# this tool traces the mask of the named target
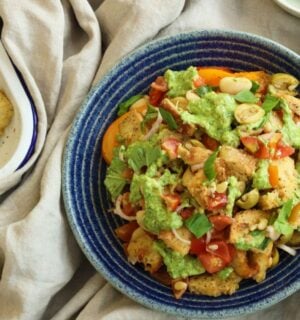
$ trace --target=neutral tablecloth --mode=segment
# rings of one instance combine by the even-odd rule
[[[184,31],[206,28],[234,29],[250,32],[268,37],[300,53],[300,20],[285,12],[270,0],[60,0],[0,0],[1,40],[12,60],[22,74],[33,98],[38,112],[38,139],[34,155],[26,166],[0,183],[0,320],[70,319],[87,320],[97,319],[110,320],[176,319],[171,316],[146,309],[114,290],[87,262],[80,251],[68,226],[61,197],[61,162],[64,145],[70,124],[89,89],[113,66],[120,57],[151,39]],[[299,292],[280,303],[265,311],[246,317],[241,315],[238,319],[280,319],[291,320],[300,318]]]

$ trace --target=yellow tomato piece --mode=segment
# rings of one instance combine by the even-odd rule
[[[212,67],[202,67],[198,69],[198,74],[199,72],[200,77],[202,77],[207,85],[215,86],[219,86],[220,80],[225,77],[230,76],[232,76],[232,71],[231,73],[229,69],[227,72],[226,68],[224,71],[224,68]]]

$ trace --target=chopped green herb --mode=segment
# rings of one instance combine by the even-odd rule
[[[160,113],[164,121],[167,123],[168,127],[172,130],[176,130],[178,127],[178,126],[174,118],[171,113],[166,110],[162,108],[159,108]]]
[[[158,109],[150,105],[148,105],[147,111],[144,117],[142,122],[141,123],[141,128],[143,132],[145,129],[145,125],[151,121],[152,121],[157,118],[158,113]]]
[[[279,211],[278,216],[274,223],[274,229],[279,233],[288,236],[292,234],[293,232],[293,228],[288,222],[288,218],[291,212],[293,205],[293,200],[291,199],[287,201],[283,204],[283,205]]]
[[[217,157],[219,150],[217,149],[211,154],[205,162],[204,165],[204,171],[205,175],[209,181],[212,181],[216,176],[215,165],[215,161]]]
[[[261,85],[257,82],[252,80],[251,83],[252,81],[252,86],[250,90],[253,94],[255,94],[259,88],[260,86]]]
[[[251,91],[247,90],[242,90],[234,96],[235,100],[242,103],[254,103],[258,102],[259,99],[256,97],[255,96]]]
[[[262,105],[262,107],[266,113],[270,112],[271,111],[279,104],[280,100],[280,99],[276,97],[269,94],[266,96]]]
[[[134,103],[143,97],[144,96],[140,94],[131,97],[127,100],[118,105],[118,116],[120,116],[126,113],[132,104]]]
[[[212,86],[204,85],[205,86],[201,86],[196,89],[195,88],[195,92],[199,97],[203,97],[206,93],[211,92],[212,92],[214,88]]]
[[[210,230],[211,230],[212,226],[211,222],[210,222],[205,214],[195,213],[195,214],[186,220],[185,219],[185,224],[186,226],[192,234],[193,233],[196,237],[197,238],[199,238],[205,234]]]
[[[222,279],[222,280],[226,280],[231,274],[233,272],[233,268],[231,267],[227,267],[217,273],[218,277]]]

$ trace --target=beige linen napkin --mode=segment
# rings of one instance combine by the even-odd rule
[[[147,41],[160,36],[202,28],[222,28],[242,30],[262,35],[279,42],[300,53],[299,29],[300,20],[284,12],[270,0],[108,0],[104,1],[96,0],[0,0],[0,15],[3,21],[1,39],[9,55],[24,77],[36,105],[39,119],[39,137],[34,155],[24,168],[4,181],[0,181],[0,263],[0,320],[71,319],[85,320],[96,319],[110,320],[175,319],[174,317],[144,308],[116,291],[93,269],[83,257],[71,233],[66,220],[61,195],[61,160],[68,129],[79,107],[92,84],[97,82],[116,62],[120,57]],[[300,317],[300,311],[298,307],[299,294],[295,294],[290,298],[266,311],[238,319],[283,319],[292,320]],[[26,173],[20,183],[21,176]]]

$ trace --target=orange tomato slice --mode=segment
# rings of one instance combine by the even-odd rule
[[[106,163],[109,164],[111,163],[113,156],[113,152],[114,148],[118,146],[119,142],[117,141],[117,137],[119,133],[119,126],[128,116],[132,111],[128,111],[128,112],[124,114],[118,118],[109,126],[104,135],[102,142],[102,150],[101,148],[102,155]],[[139,112],[143,112],[146,108],[144,105],[140,107],[135,109],[135,110]]]
[[[232,76],[232,72],[228,69],[217,67],[202,67],[198,69],[198,73],[204,80],[207,85],[215,86],[219,86],[220,80],[225,77],[230,76]]]

